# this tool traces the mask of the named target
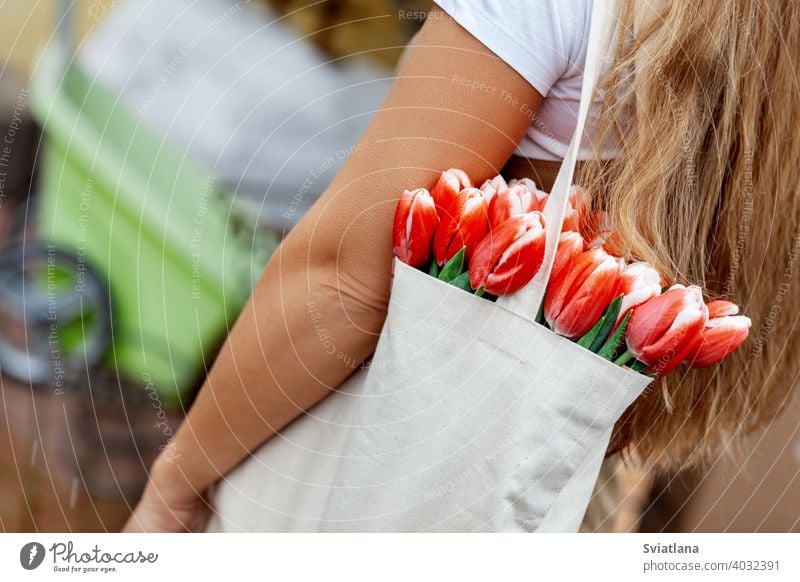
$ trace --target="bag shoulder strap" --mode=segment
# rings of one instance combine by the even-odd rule
[[[543,298],[555,258],[558,243],[572,185],[574,172],[587,118],[593,98],[594,92],[606,55],[617,12],[617,0],[594,0],[591,13],[590,32],[588,42],[576,128],[543,212],[546,222],[546,242],[543,262],[535,277],[525,287],[514,294],[498,298],[497,304],[533,322]]]

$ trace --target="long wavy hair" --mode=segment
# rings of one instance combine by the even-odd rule
[[[629,408],[616,427],[610,451],[625,451],[642,463],[667,469],[694,464],[725,451],[735,451],[742,435],[768,421],[784,407],[796,381],[800,363],[797,324],[800,309],[800,194],[797,182],[800,163],[800,88],[796,67],[800,67],[800,3],[783,0],[721,0],[714,2],[665,1],[642,19],[645,0],[622,0],[613,57],[603,88],[605,112],[596,143],[615,138],[621,146],[621,155],[613,160],[585,165],[578,178],[595,196],[593,203],[606,209],[631,256],[651,262],[669,282],[700,283],[711,297],[728,299],[740,305],[753,322],[749,340],[721,365],[700,371],[681,368],[657,382]]]

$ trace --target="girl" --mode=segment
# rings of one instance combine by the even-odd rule
[[[502,171],[507,178],[529,176],[543,189],[548,190],[575,126],[592,1],[522,0],[440,0],[406,56],[390,95],[329,189],[280,246],[224,346],[169,453],[155,462],[147,489],[126,528],[130,531],[176,531],[204,529],[208,513],[205,492],[261,444],[336,388],[373,351],[386,312],[392,259],[391,224],[397,197],[404,189],[434,183],[442,169],[459,167],[480,182]],[[640,465],[675,469],[732,449],[737,437],[762,424],[782,408],[796,377],[798,293],[792,288],[800,242],[798,235],[798,80],[794,65],[800,61],[800,4],[783,0],[692,2],[622,0],[610,59],[595,101],[581,153],[582,164],[575,182],[589,187],[595,207],[605,207],[629,254],[654,264],[669,282],[699,283],[711,293],[738,302],[753,320],[752,340],[717,369],[676,373],[660,381],[631,407],[617,425],[609,453],[626,452]],[[336,346],[333,355],[317,336],[321,324]]]

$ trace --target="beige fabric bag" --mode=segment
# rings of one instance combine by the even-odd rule
[[[210,531],[272,531],[295,532],[340,531],[577,531],[589,500],[615,422],[649,382],[649,378],[613,364],[533,322],[552,265],[582,132],[600,66],[602,41],[607,34],[614,9],[613,2],[594,2],[589,49],[577,129],[547,205],[548,242],[543,266],[528,288],[494,303],[458,290],[396,260],[388,315],[376,351],[368,367],[355,373],[340,389],[263,446],[250,459],[223,480],[213,498],[217,513],[210,524]]]

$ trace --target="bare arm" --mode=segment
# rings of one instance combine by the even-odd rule
[[[375,348],[388,304],[392,256],[391,225],[396,201],[404,189],[432,184],[444,168],[460,167],[479,180],[495,175],[521,139],[542,98],[527,82],[439,9],[434,10],[414,44],[388,97],[355,150],[322,197],[293,230],[270,261],[254,293],[232,331],[170,450],[155,463],[143,505],[163,503],[173,509],[178,500],[195,497],[242,461],[249,453],[344,381]],[[168,529],[175,524],[150,521],[140,506],[128,529]]]

